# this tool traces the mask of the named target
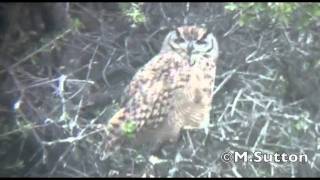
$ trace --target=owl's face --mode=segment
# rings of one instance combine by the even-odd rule
[[[194,26],[182,26],[170,32],[166,37],[163,43],[161,51],[167,51],[171,50],[180,53],[185,53],[189,58],[189,65],[193,65],[198,58],[196,57],[203,56],[206,58],[210,58],[215,59],[218,57],[218,45],[216,39],[213,34],[207,31],[206,29]]]

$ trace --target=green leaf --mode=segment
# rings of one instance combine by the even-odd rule
[[[308,129],[309,125],[304,121],[303,120],[300,120],[294,125],[295,129],[299,130],[297,131],[303,130],[304,131]]]
[[[137,128],[137,126],[135,122],[131,120],[129,120],[125,122],[122,126],[122,131],[125,136],[129,138],[132,138],[133,137],[135,132]]]
[[[119,4],[120,8],[125,15],[130,18],[131,21],[133,21],[133,23],[137,24],[145,22],[146,19],[144,14],[141,9],[140,5],[137,3],[121,3]]]
[[[84,25],[79,18],[74,18],[72,22],[72,28],[77,31],[79,31],[79,29],[84,28]]]
[[[234,3],[228,3],[227,6],[226,4],[224,8],[229,11],[234,11],[238,9],[238,5],[237,5]]]

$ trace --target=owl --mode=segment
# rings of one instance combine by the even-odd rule
[[[216,61],[218,58],[218,46],[217,41],[213,34],[208,31],[204,28],[195,26],[182,26],[168,33],[163,42],[160,52],[141,68],[136,73],[129,84],[124,90],[123,99],[120,108],[108,122],[105,128],[107,135],[105,151],[110,153],[119,149],[122,145],[130,143],[136,146],[149,145],[151,153],[156,152],[166,143],[175,143],[179,140],[181,129],[198,129],[205,128],[209,121],[209,117],[212,101],[216,70]]]

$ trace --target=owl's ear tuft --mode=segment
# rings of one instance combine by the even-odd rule
[[[182,38],[181,35],[181,34],[178,28],[175,29],[175,30],[177,38],[180,39],[178,38]]]
[[[202,36],[198,41],[202,41],[207,38],[207,37],[210,32],[207,30],[205,30],[205,32]]]

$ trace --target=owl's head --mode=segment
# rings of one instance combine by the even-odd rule
[[[185,53],[189,56],[203,56],[207,58],[216,59],[218,58],[218,44],[216,39],[213,34],[207,31],[207,29],[195,26],[181,26],[183,27],[179,27],[172,31],[168,33],[162,45],[162,47],[161,52],[174,51],[180,53]]]

